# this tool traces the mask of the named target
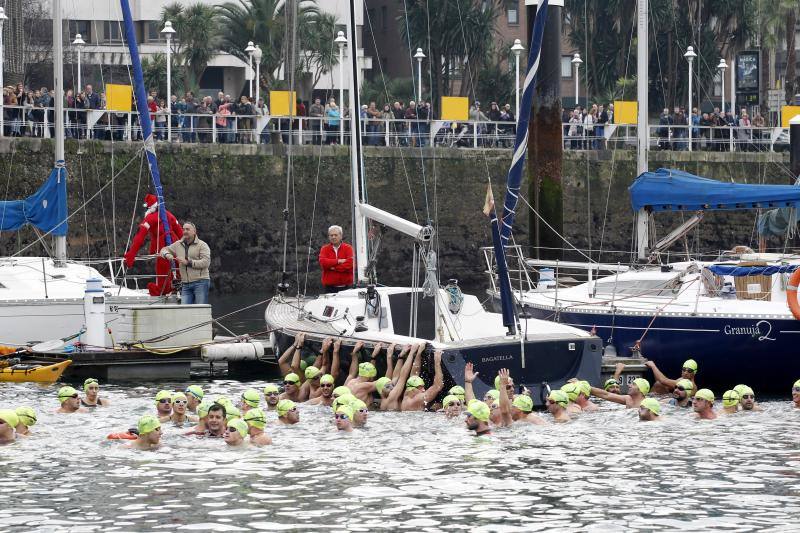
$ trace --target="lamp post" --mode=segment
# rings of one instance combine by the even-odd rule
[[[4,55],[3,42],[3,27],[4,23],[8,18],[4,11],[4,8],[0,7],[0,91],[4,87],[3,76]],[[0,137],[4,136],[4,128],[3,115],[4,111],[3,106],[4,104],[2,96],[0,96]]]
[[[259,45],[256,45],[253,54],[253,58],[255,61],[255,70],[256,68],[255,77],[255,95],[256,105],[260,95],[260,63],[263,56],[263,52]]]
[[[77,50],[77,87],[75,91],[76,95],[80,91],[83,86],[82,85],[81,67],[82,63],[82,47],[86,44],[82,37],[81,33],[77,33],[74,40],[73,40],[72,44]]]
[[[721,93],[721,110],[724,114],[725,110],[725,72],[728,66],[725,59],[721,58],[719,63],[716,68],[721,71],[721,76],[722,89]]]
[[[253,96],[253,55],[256,49],[255,48],[253,41],[249,41],[244,51],[248,54],[249,60],[249,68],[248,72],[249,86],[249,93],[248,95],[251,99]]]
[[[339,121],[340,145],[344,145],[344,122],[341,111],[343,108],[344,76],[344,72],[345,68],[344,63],[344,50],[348,42],[343,31],[338,31],[337,36],[334,40],[339,49],[339,93],[340,119]]]
[[[171,113],[171,98],[172,94],[171,89],[171,41],[175,31],[170,21],[166,21],[164,27],[161,31],[166,40],[166,51],[167,99],[166,103],[168,112],[167,129],[167,134],[168,142],[171,142],[171,124],[172,120]]]
[[[511,49],[515,56],[515,103],[516,101],[515,110],[515,114],[516,120],[518,120],[519,114],[519,96],[520,92],[519,73],[519,61],[521,52],[525,49],[521,43],[521,39],[515,39],[514,43]]]
[[[693,97],[693,62],[697,55],[694,51],[693,47],[689,46],[686,53],[684,55],[688,62],[688,107],[687,111],[688,119],[688,150],[692,152],[692,131],[691,116]]]
[[[422,83],[422,77],[421,70],[422,62],[426,57],[421,48],[417,48],[415,55],[413,57],[417,60],[418,68],[418,83],[417,102],[421,101]]]
[[[580,66],[583,62],[581,58],[579,53],[575,53],[571,62],[575,68],[575,106],[578,107],[579,95],[579,72]]]

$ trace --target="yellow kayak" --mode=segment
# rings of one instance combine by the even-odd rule
[[[66,360],[61,362],[49,365],[40,366],[24,365],[15,365],[11,367],[0,368],[0,382],[15,382],[20,383],[25,382],[48,383],[52,383],[58,380],[67,367],[72,363],[72,360]]]

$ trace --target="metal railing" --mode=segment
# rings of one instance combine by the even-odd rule
[[[255,114],[251,115],[196,113],[172,113],[160,111],[152,114],[155,141],[166,141],[170,136],[173,143],[256,144],[282,143],[303,144],[349,144],[351,135],[349,119],[323,117],[293,117]],[[512,122],[476,121],[414,120],[387,118],[361,120],[364,146],[406,147],[512,148],[517,125]],[[788,149],[788,128],[773,127],[693,126],[691,150],[716,151],[779,151]],[[65,108],[65,130],[67,138],[130,141],[142,139],[137,112]],[[635,150],[637,143],[637,126],[608,124],[590,126],[566,123],[561,126],[565,150],[598,150],[621,149]],[[53,108],[22,106],[2,106],[4,121],[0,136],[51,138],[53,134]],[[688,126],[650,124],[647,139],[651,150],[689,151]]]

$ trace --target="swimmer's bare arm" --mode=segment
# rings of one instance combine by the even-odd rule
[[[359,354],[363,346],[363,342],[358,341],[353,349],[351,353],[350,360],[350,366],[348,376],[346,379],[345,384],[346,385],[353,379],[357,378],[359,359]]]
[[[301,371],[300,367],[300,363],[301,349],[305,338],[305,334],[301,333],[297,337],[295,344],[296,348],[295,352],[292,358],[291,369],[292,372],[298,375],[301,384],[305,381],[305,377],[304,372]]]
[[[387,398],[382,402],[381,407],[384,410],[394,410],[399,409],[400,401],[405,389],[405,385],[410,373],[413,362],[413,357],[409,354],[399,372],[396,383],[390,392]]]
[[[398,357],[398,363],[394,367],[392,379],[393,385],[397,383],[402,370],[406,362],[413,357],[412,351],[413,347],[410,344],[403,347]],[[408,360],[403,358],[408,357]]]
[[[427,389],[424,396],[425,401],[429,403],[434,401],[441,391],[444,385],[442,367],[441,369],[442,350],[436,350],[434,353],[434,378],[432,386]]]
[[[326,361],[328,357],[328,352],[334,340],[330,337],[327,337],[323,340],[320,353],[315,360],[314,366],[321,369],[321,373],[325,373],[323,369]]]
[[[425,347],[425,343],[421,343],[416,346],[418,347],[414,356],[414,362],[411,371],[411,375],[419,375],[421,370],[421,354]]]
[[[280,372],[284,376],[292,372],[291,367],[289,362],[296,349],[296,339],[293,344],[288,347],[280,357],[278,361]]]
[[[338,375],[340,370],[340,357],[341,339],[337,339],[334,343],[333,349],[333,353],[331,365],[331,374],[334,378],[334,380],[338,379]]]
[[[504,426],[510,426],[513,422],[511,415],[511,402],[508,395],[507,389],[510,373],[508,369],[501,369],[497,372],[500,378],[499,397],[500,408],[502,420]]]
[[[653,361],[645,360],[645,366],[651,369],[653,373],[656,380],[663,385],[670,388],[670,389],[674,389],[677,384],[677,380],[670,379],[661,372]]]
[[[615,365],[615,372],[613,376],[614,379],[618,382],[619,382],[620,377],[625,368],[625,364],[620,362]]]
[[[395,343],[390,343],[386,351],[386,361],[387,369],[385,375],[385,377],[391,380],[392,378],[394,363],[393,356],[395,348]]]
[[[473,387],[473,381],[477,377],[479,373],[473,371],[473,363],[469,362],[465,364],[464,376],[465,402],[468,403],[475,398]]]
[[[591,389],[591,394],[595,396],[612,402],[621,404],[627,406],[630,395],[622,395],[611,393],[599,388],[593,387]]]

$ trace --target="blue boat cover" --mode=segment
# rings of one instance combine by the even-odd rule
[[[717,275],[722,276],[732,276],[737,277],[741,276],[770,275],[780,273],[790,273],[795,271],[800,265],[774,265],[752,266],[744,266],[719,264],[708,266],[708,270]]]
[[[721,182],[677,170],[659,169],[654,172],[646,172],[640,175],[629,188],[632,206],[635,211],[646,207],[654,211],[736,210],[745,209],[792,207],[800,206],[800,187],[792,185],[764,185]]]
[[[66,169],[61,161],[52,170],[46,182],[31,196],[23,200],[16,200],[0,201],[0,231],[17,231],[26,224],[31,224],[40,230],[50,235],[63,236],[67,235],[67,193],[66,186],[67,176]]]

